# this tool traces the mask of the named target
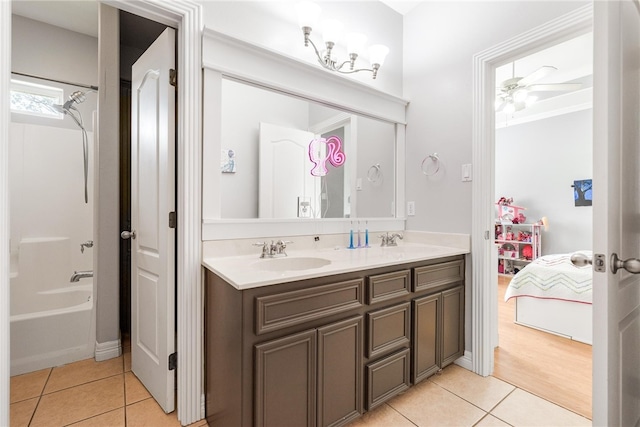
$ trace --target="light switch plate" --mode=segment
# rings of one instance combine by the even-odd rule
[[[468,182],[472,181],[472,165],[470,164],[463,164],[461,169],[461,173],[462,181],[464,182]]]

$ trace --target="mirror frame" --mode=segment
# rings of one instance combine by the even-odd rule
[[[348,232],[352,220],[368,220],[370,231],[403,230],[405,222],[405,145],[407,100],[391,95],[359,82],[327,71],[317,66],[266,48],[260,47],[205,27],[203,34],[203,104],[202,189],[202,241],[239,238],[334,234]],[[221,89],[222,79],[230,79],[335,108],[349,114],[355,114],[395,124],[395,216],[387,218],[287,219],[222,219],[220,209],[220,151],[222,144],[220,131],[221,127]]]

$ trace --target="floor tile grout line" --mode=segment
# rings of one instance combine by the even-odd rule
[[[586,419],[592,422],[592,419],[578,412],[563,405],[550,400],[546,397],[542,396],[535,392],[523,387],[518,386],[504,379],[493,377],[499,380],[511,385],[517,389],[519,389],[534,396],[563,409],[576,415]]]
[[[49,369],[49,375],[48,373],[47,378],[45,381],[39,396],[28,423],[27,426],[30,426],[33,421],[34,418],[43,395],[44,391],[53,371],[53,367]]]
[[[120,372],[115,374],[100,378],[94,379],[78,384],[77,384],[59,389],[51,392],[46,393],[42,392],[42,396],[52,394],[71,389],[77,387],[93,383],[107,379],[115,377],[119,375],[124,375],[124,372]]]
[[[520,389],[516,386],[514,386],[514,389],[510,391],[507,395],[496,404],[488,413],[489,414],[499,420],[509,425],[509,426],[513,426],[514,425],[510,423],[498,416],[492,412],[494,410],[510,396],[517,390]]]
[[[386,402],[388,403],[384,403],[384,404],[397,413],[413,425],[417,427],[419,427],[418,424],[415,423],[404,414],[389,404],[391,402]],[[400,396],[405,393],[402,393],[397,396]]]
[[[474,403],[452,391],[442,385],[435,382],[430,379],[427,379],[430,381],[435,385],[439,387],[445,391],[451,394],[468,403],[478,409],[488,414],[489,412]],[[513,390],[509,393],[513,392]]]
[[[104,412],[99,413],[86,418],[75,421],[69,424],[64,424],[64,427],[68,427],[81,422],[93,419],[94,418],[101,416],[108,413],[116,411],[120,409],[123,409],[123,407],[119,407],[117,408],[111,409]]]

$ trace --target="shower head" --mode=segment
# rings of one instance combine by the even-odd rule
[[[74,91],[70,96],[69,94],[69,99],[64,104],[62,109],[67,110],[72,107],[74,103],[79,104],[85,101],[86,99],[86,95],[84,92],[80,91]]]

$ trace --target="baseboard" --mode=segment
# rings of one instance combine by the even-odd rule
[[[465,350],[464,355],[456,360],[454,363],[468,370],[473,372],[472,356],[471,352]]]
[[[95,361],[103,361],[118,357],[122,354],[122,350],[121,343],[120,339],[116,340],[103,343],[96,342],[95,349]]]

